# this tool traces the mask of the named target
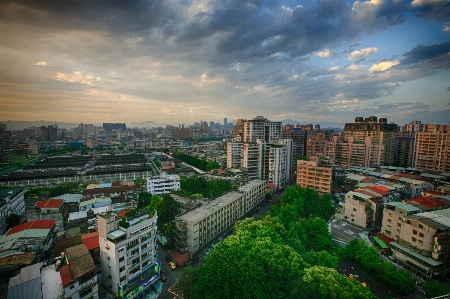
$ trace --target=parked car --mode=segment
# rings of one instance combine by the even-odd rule
[[[165,272],[161,272],[161,281],[164,282],[167,280],[167,277]]]

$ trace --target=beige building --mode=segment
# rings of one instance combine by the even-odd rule
[[[414,160],[413,167],[426,170],[435,171],[440,171],[444,172],[450,170],[450,125],[425,124],[423,132],[417,132],[415,136],[414,147]]]
[[[346,123],[344,130],[344,139],[347,140],[351,137],[355,138],[354,142],[363,142],[367,144],[366,137],[371,137],[373,146],[379,146],[382,151],[382,158],[380,158],[381,165],[394,165],[395,157],[395,152],[396,138],[398,126],[392,122],[389,125],[386,118],[380,118],[378,122],[377,116],[371,116],[364,119],[361,117],[356,117],[355,123]]]
[[[308,161],[302,160],[297,160],[297,184],[305,188],[309,187],[321,193],[331,193],[331,189],[333,173],[332,167],[320,167],[319,161],[319,157],[312,157],[313,160]]]
[[[227,168],[237,168],[241,166],[241,152],[243,147],[243,143],[239,142],[230,142],[228,143],[227,144]]]
[[[384,146],[379,144],[375,143],[373,137],[368,136],[364,138],[364,141],[358,141],[356,136],[348,136],[346,140],[343,141],[336,136],[334,136],[332,141],[327,143],[327,148],[326,155],[332,159],[334,165],[338,165],[344,168],[350,168],[351,166],[368,167],[376,167],[384,164]]]
[[[243,142],[249,143],[254,142],[258,139],[270,143],[274,142],[280,138],[281,138],[281,130],[282,122],[273,122],[262,116],[258,116],[251,120],[245,120],[243,123]]]

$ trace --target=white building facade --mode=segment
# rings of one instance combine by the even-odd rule
[[[157,212],[154,210],[153,214],[137,212],[133,219],[127,219],[129,227],[125,228],[124,220],[120,221],[116,214],[112,212],[98,215],[98,225],[102,274],[102,284],[112,292],[116,296],[123,298],[133,298],[137,295],[143,293],[158,281],[160,270],[160,265],[157,253]]]
[[[16,214],[20,216],[25,213],[25,209],[24,190],[21,188],[14,188],[10,189],[6,189],[0,190],[0,234],[5,234],[7,226],[7,220],[10,214]]]
[[[161,172],[161,176],[157,177],[148,178],[147,181],[147,190],[150,194],[155,195],[167,194],[174,190],[175,191],[181,190],[180,189],[180,179],[178,175],[168,175],[164,172]]]

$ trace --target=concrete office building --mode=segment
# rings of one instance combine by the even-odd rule
[[[380,165],[394,165],[395,157],[395,145],[398,126],[393,123],[388,124],[386,118],[380,118],[378,122],[377,116],[371,116],[365,119],[356,116],[355,123],[346,123],[344,130],[344,139],[347,140],[351,137],[355,138],[354,142],[366,142],[366,137],[372,137],[372,144],[375,146],[380,146],[383,150],[383,156],[381,160],[382,164]]]
[[[228,143],[227,144],[227,168],[237,168],[241,166],[241,152],[243,147],[243,143],[239,142],[230,142]]]
[[[152,177],[147,179],[147,190],[150,194],[155,195],[167,194],[173,191],[177,191],[180,190],[180,177],[177,175],[169,175],[165,172],[163,171],[159,177]]]
[[[143,293],[156,283],[159,277],[160,267],[157,254],[157,245],[156,241],[157,227],[156,223],[157,219],[157,215],[156,211],[152,212],[142,210],[136,212],[134,216],[121,220],[114,212],[108,212],[97,216],[100,248],[100,254],[102,273],[102,284],[112,292],[116,296],[121,297],[125,297],[133,292],[136,295]]]
[[[414,149],[414,160],[413,167],[425,170],[434,171],[440,171],[445,172],[450,170],[450,125],[425,124],[423,132],[417,132],[415,136]]]

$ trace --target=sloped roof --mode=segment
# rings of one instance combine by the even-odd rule
[[[126,209],[124,210],[123,210],[117,213],[117,216],[120,217],[124,217],[126,213],[127,213],[133,209]]]
[[[97,232],[93,232],[91,233],[85,234],[81,236],[82,243],[85,245],[88,251],[97,248],[99,248],[99,233]]]
[[[1,266],[10,265],[30,265],[34,258],[36,253],[25,253],[23,254],[15,254],[0,258],[0,268]]]
[[[70,271],[74,280],[79,278],[90,272],[95,270],[95,266],[93,261],[84,243],[76,246],[66,249],[67,259],[69,263]]]
[[[36,220],[29,222],[15,226],[6,233],[5,235],[10,235],[23,231],[33,229],[50,229],[55,225],[56,221],[57,220]]]
[[[36,203],[35,206],[41,209],[44,208],[56,208],[56,209],[60,207],[63,202],[63,199],[49,199],[47,200],[41,201]]]
[[[448,205],[441,201],[435,198],[419,197],[417,197],[407,201],[408,202],[415,202],[420,204],[428,208],[432,209],[442,207],[448,207]]]
[[[70,265],[65,265],[59,270],[61,278],[62,284],[65,287],[71,283],[73,279],[72,276],[69,266]]]

